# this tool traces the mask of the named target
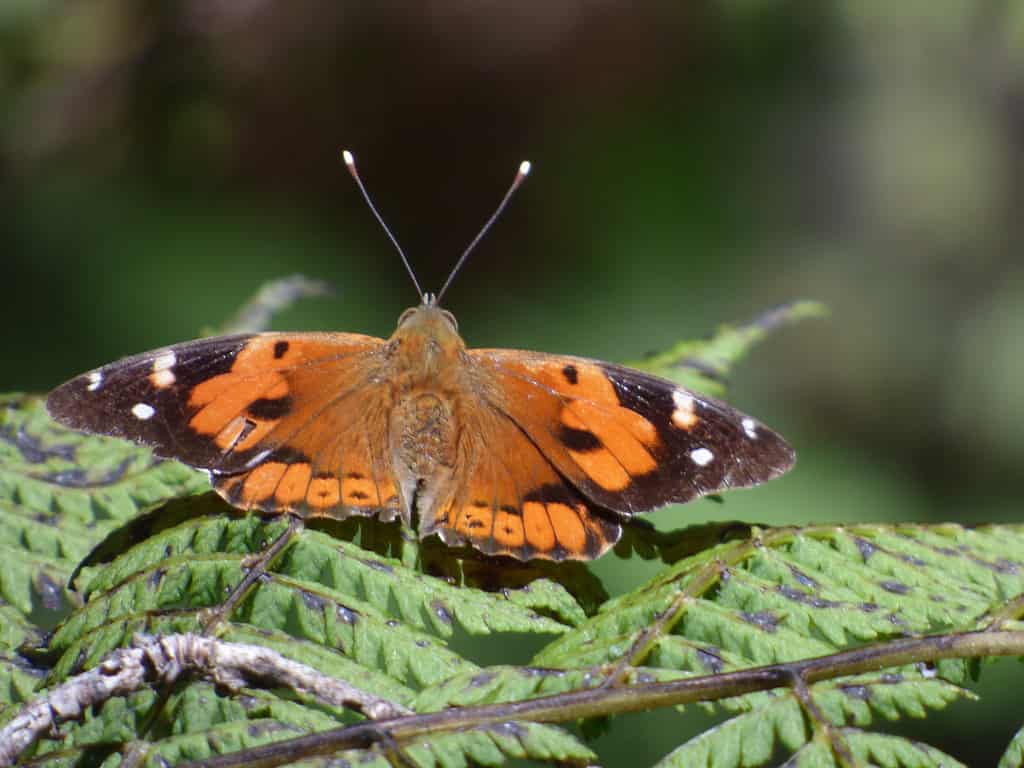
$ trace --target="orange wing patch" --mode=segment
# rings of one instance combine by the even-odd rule
[[[518,550],[524,546],[526,539],[524,522],[525,512],[521,515],[514,511],[499,510],[494,520],[493,535],[497,543],[504,549],[508,551]]]
[[[280,462],[268,462],[258,466],[247,475],[241,482],[240,497],[247,507],[259,506],[274,497],[277,487],[288,468],[287,464]],[[232,491],[237,487],[235,483],[231,483],[227,488]]]
[[[554,551],[556,540],[552,523],[545,504],[534,501],[524,503],[522,512],[525,537],[533,549],[540,553]]]
[[[380,340],[354,335],[307,334],[303,335],[261,334],[253,337],[239,350],[227,372],[212,376],[196,384],[189,393],[188,406],[193,413],[189,421],[190,428],[201,435],[212,437],[216,445],[224,452],[245,452],[260,444],[291,409],[293,396],[292,379],[305,368],[312,368],[322,374],[337,368],[337,362],[353,354],[376,346]],[[334,336],[340,337],[346,344],[340,345]]]
[[[314,478],[310,483],[306,499],[307,504],[314,510],[318,511],[335,507],[339,504],[341,497],[339,490],[340,484],[336,477],[327,476]]]
[[[311,478],[312,472],[310,464],[306,462],[301,462],[290,465],[280,480],[274,494],[274,500],[279,507],[284,509],[293,508],[305,501]]]

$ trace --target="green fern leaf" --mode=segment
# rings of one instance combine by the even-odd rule
[[[888,719],[897,719],[901,716],[924,717],[926,709],[939,709],[969,693],[942,680],[922,679],[920,675],[889,673],[882,675],[867,675],[817,685],[812,688],[815,703],[827,717],[828,723],[815,728],[809,724],[798,700],[793,694],[759,694],[755,697],[745,697],[743,713],[693,739],[668,755],[658,764],[658,768],[673,766],[713,766],[717,768],[735,768],[765,765],[779,748],[792,752],[791,765],[836,765],[831,749],[821,749],[821,739],[832,726],[852,752],[871,764],[919,766],[933,765],[934,755],[925,750],[920,762],[906,761],[919,745],[899,737],[865,733],[845,726],[849,722],[861,727],[871,724],[873,712],[879,712]]]
[[[11,502],[22,515],[49,516],[58,528],[68,523],[95,529],[91,535],[78,539],[78,545],[96,544],[117,522],[127,520],[141,511],[172,499],[207,490],[208,482],[204,475],[176,462],[155,460],[150,451],[120,440],[101,438],[85,439],[51,422],[41,399],[8,394],[0,399],[0,500]]]
[[[424,548],[380,526],[340,525],[344,532],[359,530],[361,547],[320,530],[298,529],[235,604],[225,602],[271,544],[290,528],[287,520],[240,515],[213,495],[204,476],[125,443],[73,434],[49,422],[38,398],[9,395],[0,405],[0,727],[27,701],[81,674],[146,635],[213,632],[221,642],[262,646],[331,679],[348,681],[367,693],[447,725],[405,732],[402,717],[389,721],[388,734],[344,744],[329,759],[295,755],[305,765],[331,764],[445,766],[500,765],[514,759],[588,765],[598,756],[554,722],[632,710],[648,685],[711,681],[767,664],[800,665],[812,659],[923,635],[950,636],[979,629],[1021,633],[1019,595],[1024,594],[1024,526],[869,525],[763,529],[716,539],[713,526],[671,537],[638,545],[637,552],[689,553],[645,584],[610,600],[581,567],[497,568],[489,579],[476,580],[478,566],[443,564],[438,578]],[[977,663],[950,657],[928,665],[902,661],[809,682],[719,691],[685,700],[711,702],[722,722],[666,755],[659,765],[761,766],[787,753],[790,765],[870,764],[900,766],[955,765],[955,761],[929,746],[865,730],[875,718],[920,717],[971,695],[964,687],[978,671]],[[263,685],[230,689],[188,676],[163,690],[153,686],[109,700],[44,735],[29,754],[40,765],[114,764],[123,758],[154,766],[213,757],[364,723],[363,715],[310,693]],[[766,332],[784,322],[821,313],[817,305],[798,302],[741,327],[724,327],[708,341],[681,344],[644,366],[693,388],[718,395],[730,367]],[[618,693],[627,704],[607,710],[551,709],[531,723],[531,705]],[[480,657],[526,657],[525,636],[535,639],[529,665],[481,666]],[[1003,758],[1006,766],[1021,762],[1019,733]],[[488,707],[514,707],[515,716],[485,716]],[[78,592],[64,588],[73,573]]]
[[[1024,763],[1024,727],[1016,732],[1008,745],[999,762],[997,768],[1020,768]]]
[[[591,765],[596,756],[593,752],[568,733],[558,728],[536,724],[508,722],[491,726],[480,727],[459,733],[442,734],[401,749],[401,757],[394,751],[382,746],[372,750],[354,750],[339,753],[336,757],[317,761],[305,761],[302,765],[337,765],[336,760],[348,761],[350,765],[371,768],[390,768],[397,763],[413,765],[419,768],[470,768],[474,766],[500,766],[510,759],[552,762],[561,765]]]

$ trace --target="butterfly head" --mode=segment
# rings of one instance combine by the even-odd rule
[[[458,324],[453,314],[438,305],[436,297],[430,293],[425,293],[420,305],[406,310],[400,316],[397,327],[391,338],[391,343],[412,361],[417,360],[425,362],[429,368],[441,366],[445,360],[458,355],[465,350],[465,345],[458,331]]]

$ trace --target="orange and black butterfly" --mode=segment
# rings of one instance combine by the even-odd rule
[[[200,339],[133,356],[72,379],[48,395],[51,416],[71,428],[130,439],[153,447],[155,453],[207,471],[216,490],[235,507],[341,519],[354,515],[417,521],[420,537],[436,534],[449,545],[467,542],[484,553],[523,559],[593,559],[619,540],[622,520],[670,503],[684,502],[729,488],[752,486],[783,474],[794,464],[794,452],[779,435],[730,406],[637,370],[584,358],[502,349],[467,349],[454,318],[431,293],[422,293],[421,305],[404,311],[390,339],[346,333],[259,333]],[[530,168],[524,163],[509,192],[480,234],[487,230]],[[345,155],[350,170],[365,195],[350,154]],[[455,273],[480,235],[460,257]]]

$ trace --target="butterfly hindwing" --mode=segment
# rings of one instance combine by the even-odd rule
[[[621,527],[614,517],[585,497],[559,473],[518,426],[503,414],[482,403],[475,403],[465,414],[467,421],[461,435],[451,497],[438,503],[434,516],[421,520],[421,536],[436,531],[448,543],[467,542],[488,555],[504,554],[523,560],[538,558],[558,560],[596,558],[619,539]]]
[[[491,373],[497,383],[493,406],[507,415],[531,440],[556,469],[588,498],[604,508],[631,515],[675,502],[683,502],[725,489],[755,485],[784,473],[794,463],[794,452],[780,436],[750,417],[717,400],[692,393],[658,377],[621,366],[578,358],[505,350],[474,350],[471,354],[477,364]]]
[[[397,501],[381,447],[386,423],[380,388],[369,385],[383,341],[369,336],[334,333],[279,334],[269,333],[201,339],[130,357],[71,380],[49,394],[47,407],[55,419],[75,429],[127,438],[153,447],[155,453],[209,471],[214,485],[229,501],[243,508],[289,510],[340,517],[350,513],[367,514],[396,507]]]

